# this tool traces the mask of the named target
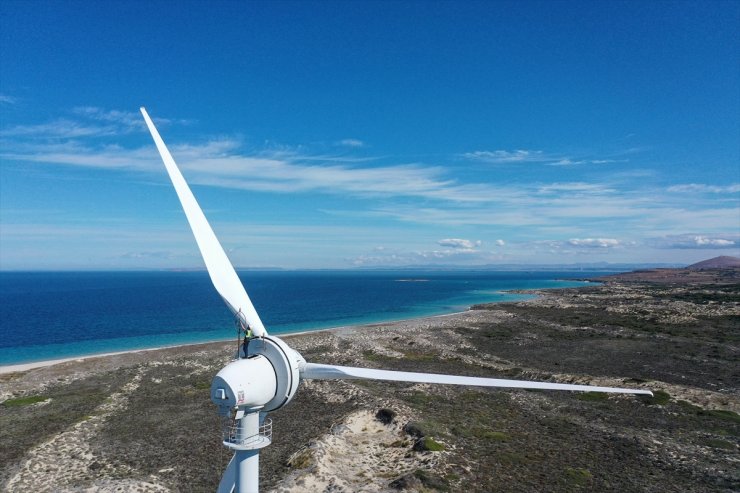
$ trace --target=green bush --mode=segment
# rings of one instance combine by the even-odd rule
[[[441,451],[445,450],[445,446],[441,443],[437,442],[431,437],[426,436],[418,439],[415,443],[413,449],[416,451],[433,451],[431,452]]]
[[[577,395],[577,399],[584,401],[592,401],[597,402],[604,401],[608,399],[607,393],[601,392],[582,392]]]
[[[49,397],[39,396],[29,396],[25,397],[18,398],[12,399],[8,399],[1,404],[6,407],[17,407],[31,405],[40,402],[46,401]]]
[[[737,447],[734,444],[725,440],[714,438],[708,438],[703,440],[704,444],[711,447],[729,450],[733,450]]]
[[[653,392],[654,396],[640,395],[640,399],[647,405],[666,405],[670,401],[671,397],[667,392],[658,390]]]
[[[740,424],[740,415],[735,412],[727,410],[702,410],[697,413],[700,415],[706,415],[722,419],[726,419]]]
[[[578,486],[586,486],[593,476],[589,470],[581,468],[571,468],[569,467],[565,469],[565,475],[569,483]]]

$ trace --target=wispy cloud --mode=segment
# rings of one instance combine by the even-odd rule
[[[527,163],[547,165],[548,166],[571,167],[578,165],[591,164],[597,165],[621,162],[627,162],[627,159],[597,158],[585,156],[577,157],[545,152],[540,150],[520,150],[474,151],[461,154],[460,157],[470,160],[475,161],[494,164],[523,164]]]
[[[610,238],[586,238],[582,239],[570,239],[567,243],[572,246],[580,247],[593,248],[613,248],[621,246],[619,240]]]
[[[335,145],[343,147],[354,148],[361,148],[365,146],[364,142],[358,139],[347,138],[349,139],[344,139],[336,142]]]
[[[723,249],[740,248],[740,234],[715,235],[703,234],[684,234],[682,235],[671,235],[650,240],[650,243],[657,248],[674,249]]]
[[[518,250],[534,252],[546,252],[558,256],[562,255],[573,256],[610,255],[614,255],[614,251],[628,249],[637,247],[640,243],[633,241],[628,241],[611,238],[574,238],[567,240],[558,240],[554,239],[546,240],[539,240],[528,242],[523,242],[516,245]]]
[[[350,260],[352,265],[357,267],[380,266],[442,265],[454,264],[463,265],[476,265],[493,262],[502,259],[503,255],[472,249],[458,249],[404,251],[398,250],[394,251],[388,250],[376,251],[369,255],[360,255]]]
[[[118,134],[118,130],[115,126],[109,125],[101,125],[82,122],[66,119],[58,119],[51,122],[31,125],[18,125],[0,130],[0,136],[5,137],[31,137],[43,139],[73,139],[82,137],[103,136],[110,136]]]
[[[714,194],[735,193],[740,192],[740,184],[736,183],[730,185],[722,186],[692,183],[688,184],[675,185],[668,188],[668,192],[677,193],[710,193]]]
[[[17,98],[4,94],[0,94],[0,104],[10,104],[8,105],[14,104],[17,102]]]
[[[580,160],[574,160],[570,158],[565,158],[552,162],[545,163],[549,166],[573,166],[587,162],[588,161]]]
[[[186,170],[190,171],[193,181],[200,184],[242,189],[279,192],[302,192],[319,191],[332,194],[352,194],[360,196],[412,196],[438,198],[445,194],[449,200],[471,200],[462,193],[454,193],[454,180],[446,179],[442,168],[408,164],[374,167],[364,167],[329,163],[303,164],[300,155],[289,159],[273,159],[265,157],[225,156],[204,158],[193,160],[177,158]]]
[[[585,159],[567,158],[563,158],[556,161],[548,162],[544,163],[545,165],[550,166],[561,166],[565,167],[588,164],[592,164],[597,165],[613,163],[628,162],[628,160],[624,159],[616,160],[618,159]]]
[[[10,126],[0,130],[0,137],[20,137],[40,139],[70,139],[119,136],[137,132],[144,132],[146,127],[139,113],[116,110],[107,110],[96,107],[87,106],[73,108],[68,116],[40,124]],[[174,122],[169,119],[156,118],[155,122],[163,126]],[[186,124],[186,120],[178,120],[177,123]]]
[[[556,182],[546,185],[542,185],[537,188],[537,192],[541,194],[556,194],[567,193],[590,194],[605,194],[615,192],[614,188],[601,183],[571,182]]]
[[[385,161],[349,156],[327,154],[325,145],[319,154],[306,147],[270,146],[252,149],[239,138],[226,137],[188,144],[169,143],[173,155],[191,184],[274,193],[306,193],[362,199],[354,204],[348,201],[331,207],[321,206],[322,212],[348,218],[405,223],[443,225],[451,228],[471,226],[495,233],[496,237],[479,236],[499,252],[511,249],[503,246],[517,243],[516,236],[498,241],[496,236],[524,230],[532,236],[558,238],[545,247],[570,252],[611,251],[631,246],[622,238],[668,237],[687,231],[700,231],[704,233],[681,238],[671,248],[732,248],[738,241],[723,234],[737,224],[737,201],[728,196],[718,200],[701,194],[737,193],[740,185],[681,184],[668,187],[650,187],[643,174],[631,179],[621,169],[612,180],[589,181],[584,178],[551,182],[534,181],[500,184],[489,176],[457,174],[455,167],[414,162],[389,164]],[[148,139],[138,148],[120,146],[121,139],[109,139],[142,129],[136,113],[80,106],[71,112],[72,117],[44,124],[9,127],[0,132],[0,156],[5,160],[163,174],[160,158]],[[438,239],[439,248],[415,252],[415,258],[442,258],[479,252],[482,241],[463,238]],[[470,158],[503,162],[554,162],[571,158],[547,155],[541,151],[481,151]],[[385,257],[401,253],[386,250],[369,255]],[[658,247],[668,248],[666,240]]]
[[[535,215],[521,212],[515,209],[550,207],[548,216],[577,212],[576,216],[583,216],[587,211],[621,213],[615,209],[625,209],[610,199],[614,191],[603,185],[580,182],[547,184],[534,187],[523,185],[498,186],[484,182],[464,182],[449,169],[442,166],[417,163],[379,165],[340,156],[316,155],[299,148],[274,147],[244,152],[241,139],[223,138],[197,144],[177,145],[170,143],[172,153],[192,183],[219,187],[281,193],[316,192],[371,197],[410,197],[463,205],[495,206],[494,222],[509,218],[522,224],[542,222]],[[0,132],[8,141],[4,142],[2,157],[9,160],[50,163],[74,166],[161,172],[158,156],[151,146],[132,149],[114,145],[95,145],[93,138],[131,132],[142,127],[137,113],[89,107],[78,107],[72,111],[84,121],[60,120],[46,124],[11,127]],[[516,150],[484,152],[476,154],[504,161],[535,161],[547,159],[541,151]],[[473,218],[464,223],[480,223],[476,216],[492,216],[488,209],[452,211],[450,220],[463,213]],[[580,200],[598,198],[601,206],[584,209]],[[433,208],[416,208],[415,216],[426,211],[427,219],[433,219]],[[557,203],[545,201],[541,195],[550,195]]]
[[[512,163],[541,162],[552,161],[553,158],[544,154],[543,151],[535,150],[515,150],[511,151],[505,150],[496,150],[492,151],[476,151],[464,153],[460,156],[467,159],[492,163]]]
[[[123,111],[117,110],[107,110],[97,107],[86,106],[73,108],[73,113],[89,120],[104,122],[114,124],[120,129],[142,129],[146,128],[144,123],[140,114],[136,112]],[[157,120],[164,123],[170,120]]]
[[[441,246],[448,247],[456,249],[466,249],[471,250],[475,248],[480,247],[482,242],[479,240],[475,241],[464,239],[449,238],[451,239],[443,239],[436,242]]]
[[[171,259],[176,256],[171,252],[165,251],[141,251],[137,252],[127,252],[118,256],[121,258],[126,259],[140,260],[145,259],[152,259],[156,260],[163,259]]]
[[[150,149],[143,148],[131,150],[122,148],[116,145],[93,148],[75,142],[51,143],[3,142],[5,151],[0,153],[0,157],[6,160],[11,160],[105,169],[122,169],[151,171],[159,168],[159,164]]]
[[[410,163],[384,166],[366,166],[353,162],[343,164],[335,160],[325,161],[314,156],[282,151],[259,151],[250,155],[239,152],[242,143],[233,139],[221,139],[200,144],[170,145],[173,155],[193,183],[228,188],[288,193],[318,191],[333,194],[352,194],[360,196],[411,196],[450,201],[467,202],[490,201],[493,189],[485,185],[460,183],[450,177],[444,167]],[[14,142],[4,142],[5,151],[0,154],[4,159],[110,169],[126,169],[159,172],[161,167],[156,151],[150,146],[134,149],[128,149],[113,145],[93,147],[71,142],[64,144],[33,141]],[[72,125],[54,125],[47,128],[29,128],[27,133],[73,137],[100,135],[101,128],[77,128]],[[14,127],[14,133],[21,133],[19,127]],[[9,137],[12,131],[3,136]]]

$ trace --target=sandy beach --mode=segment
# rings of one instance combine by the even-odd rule
[[[452,315],[284,336],[308,361],[392,369],[643,388],[657,392],[654,399],[582,393],[517,391],[371,382],[304,381],[294,401],[269,416],[275,421],[273,443],[261,454],[261,483],[264,491],[546,491],[736,491],[740,486],[737,470],[740,431],[737,359],[740,306],[736,284],[668,286],[616,281],[598,286],[542,292],[542,296],[529,302],[486,305]],[[231,454],[219,443],[220,422],[207,395],[211,377],[233,356],[235,341],[126,352],[2,368],[0,378],[0,490],[16,491],[213,491]],[[423,443],[439,445],[426,451]]]
[[[8,373],[25,372],[29,370],[46,367],[69,362],[83,362],[87,360],[151,351],[156,351],[187,347],[196,347],[209,344],[227,344],[234,341],[225,340],[200,343],[171,345],[149,348],[134,349],[122,351],[110,352],[72,357],[53,359],[6,365],[0,365],[0,375]],[[279,337],[288,339],[294,337],[325,332],[343,331],[356,329],[363,326],[338,326],[329,328],[306,331],[294,332],[287,334],[278,334]],[[432,319],[460,315],[459,311],[454,313],[435,315],[427,317],[423,317],[423,319]],[[418,320],[420,319],[404,319],[390,323],[398,323]]]
[[[73,361],[82,363],[87,360],[127,354],[166,349],[177,347],[188,346],[186,345],[180,345],[178,346],[170,346],[114,352],[110,352],[85,356],[46,360],[17,364],[0,366],[0,374],[21,372],[25,372],[29,370],[46,367]]]

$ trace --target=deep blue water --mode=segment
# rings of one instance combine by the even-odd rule
[[[204,272],[0,272],[0,365],[133,349],[228,339],[235,336],[233,319]],[[527,295],[502,293],[501,290],[576,286],[581,282],[556,280],[602,274],[595,272],[522,272],[298,271],[250,271],[239,274],[269,333],[280,334],[354,324],[394,320],[460,311],[475,303],[526,299]]]

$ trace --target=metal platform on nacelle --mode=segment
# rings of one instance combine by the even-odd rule
[[[267,418],[259,428],[258,433],[250,436],[244,437],[239,437],[239,427],[235,424],[224,428],[223,433],[223,445],[234,450],[255,450],[263,448],[271,444],[272,432],[272,420]]]

